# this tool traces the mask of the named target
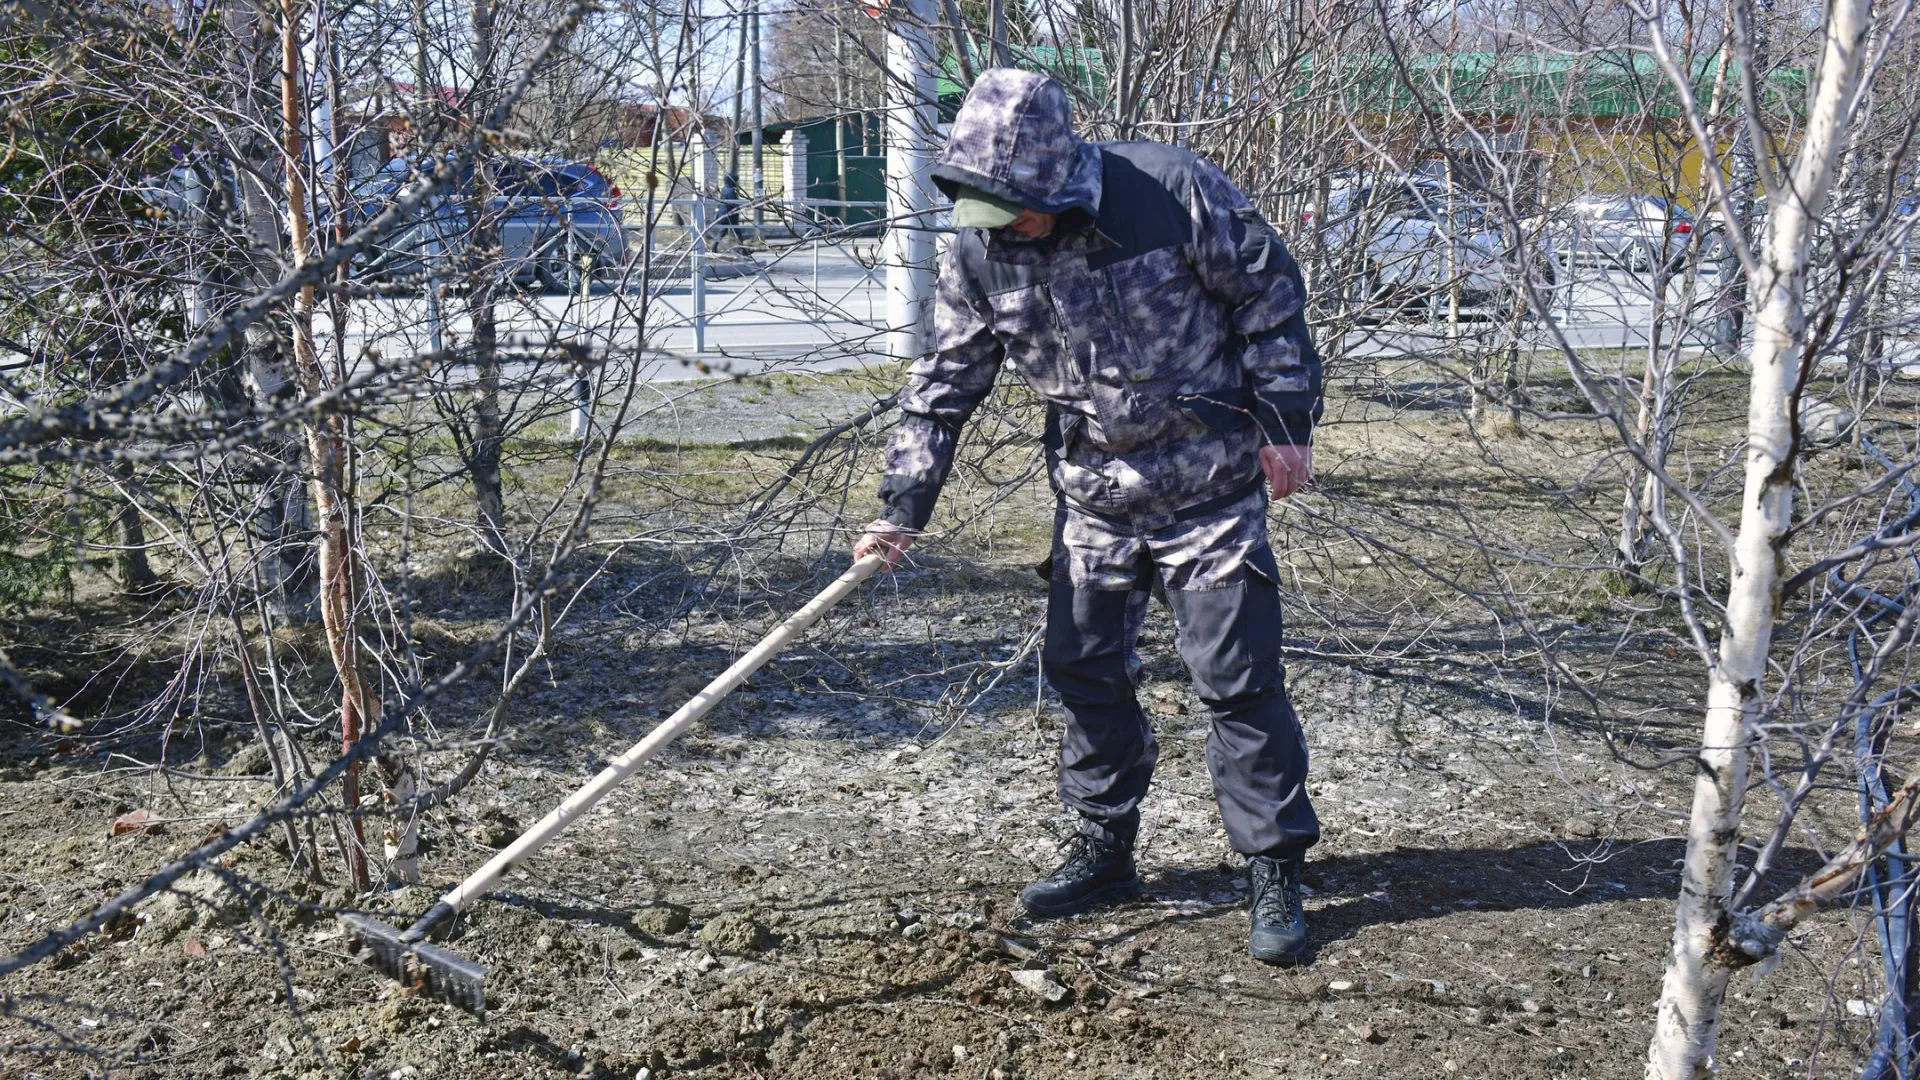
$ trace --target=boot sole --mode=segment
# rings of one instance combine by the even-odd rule
[[[1254,959],[1274,966],[1289,967],[1306,963],[1312,952],[1304,940],[1297,948],[1292,950],[1278,949],[1261,949],[1249,944],[1249,953]]]
[[[1133,897],[1142,891],[1142,883],[1136,878],[1130,881],[1113,883],[1095,890],[1074,901],[1056,906],[1038,905],[1022,897],[1020,902],[1030,915],[1046,918],[1062,918],[1083,912],[1091,908],[1117,902]]]

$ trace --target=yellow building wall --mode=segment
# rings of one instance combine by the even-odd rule
[[[683,146],[657,146],[644,148],[625,148],[600,152],[595,163],[611,180],[618,184],[628,199],[643,198],[651,175],[658,192],[664,194],[669,182],[682,194],[692,190],[698,179],[698,169]],[[764,190],[767,199],[783,200],[786,192],[786,146],[770,142],[763,147]],[[752,188],[751,147],[742,147],[740,179],[742,197],[750,197]],[[727,146],[721,145],[715,148],[717,169],[722,176],[727,166]],[[716,176],[707,188],[717,192],[721,176]]]

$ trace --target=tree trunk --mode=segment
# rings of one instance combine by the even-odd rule
[[[345,418],[335,412],[302,422],[313,470],[312,489],[319,529],[319,606],[330,653],[341,688],[341,744],[344,752],[358,742],[369,718],[370,701],[361,677],[355,629],[357,601],[353,551],[352,504],[349,496]],[[297,0],[281,0],[281,99],[285,182],[292,253],[296,266],[312,261],[314,250],[306,210],[304,119],[306,105],[300,78],[300,38]],[[319,364],[313,336],[314,290],[310,285],[301,290],[294,303],[292,336],[296,373],[309,396],[323,392],[329,382]],[[366,859],[364,823],[358,813],[360,772],[357,763],[343,777],[343,802],[348,818],[343,854],[350,882],[356,890],[365,891],[372,884]]]
[[[1645,587],[1643,574],[1650,560],[1654,534],[1649,512],[1656,481],[1651,471],[1642,467],[1630,467],[1623,489],[1623,502],[1620,527],[1616,541],[1616,552],[1621,583],[1630,592],[1640,593]],[[1665,441],[1656,434],[1664,426],[1660,415],[1667,402],[1666,370],[1657,353],[1649,353],[1644,372],[1634,434],[1653,466],[1665,469]]]
[[[115,512],[117,548],[115,552],[115,563],[122,593],[132,597],[150,596],[159,589],[160,583],[149,562],[143,521],[139,507],[132,494],[134,477],[132,466],[125,461],[113,465],[114,482],[121,488],[121,499]]]
[[[1804,286],[1811,222],[1824,208],[1861,71],[1871,13],[1871,0],[1837,0],[1827,8],[1821,64],[1787,190],[1771,192],[1767,242],[1749,285],[1756,300],[1744,492],[1718,659],[1710,671],[1707,710],[1672,941],[1646,1073],[1650,1080],[1698,1080],[1712,1071],[1719,1008],[1731,969],[1713,957],[1731,917],[1729,903],[1749,761],[1747,741],[1766,699],[1764,680],[1781,585],[1781,544],[1792,513],[1797,388],[1805,343]]]
[[[501,372],[498,358],[497,315],[493,286],[498,267],[494,261],[500,251],[499,232],[492,218],[491,191],[484,168],[476,162],[470,206],[473,235],[470,242],[479,256],[472,269],[474,275],[469,300],[477,391],[471,459],[468,464],[476,502],[476,521],[486,562],[497,563],[506,558],[501,467],[503,428],[501,409]],[[466,99],[467,112],[476,124],[484,118],[489,95],[481,92],[491,74],[493,59],[492,10],[490,0],[475,0],[471,9],[474,84]]]
[[[274,63],[269,19],[253,0],[238,0],[225,10],[225,23],[231,46],[228,60],[236,111],[248,136],[240,147],[251,168],[236,170],[234,200],[247,242],[242,263],[231,268],[235,295],[249,295],[267,288],[278,274],[282,245],[277,199],[268,179],[278,171],[277,149],[265,133],[271,131],[270,84]],[[308,618],[313,602],[313,552],[310,545],[311,519],[301,480],[304,465],[300,440],[287,432],[266,434],[254,445],[262,464],[247,525],[261,587],[271,610],[286,617]],[[285,326],[262,318],[246,327],[238,347],[255,406],[263,411],[276,407],[296,386],[286,364],[287,346]]]

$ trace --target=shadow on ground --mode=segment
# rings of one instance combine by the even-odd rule
[[[1399,848],[1383,852],[1335,855],[1310,861],[1304,880],[1320,902],[1309,918],[1312,939],[1318,946],[1353,937],[1367,927],[1383,924],[1399,925],[1467,910],[1486,912],[1566,909],[1621,900],[1670,900],[1676,892],[1683,842],[1674,838],[1630,843],[1599,840],[1542,842],[1518,848]],[[1148,895],[1157,900],[1214,900],[1232,891],[1243,871],[1214,868],[1147,875]],[[1756,895],[1771,896],[1822,864],[1819,856],[1808,848],[1785,849]],[[1177,921],[1191,916],[1173,915],[1164,921]]]

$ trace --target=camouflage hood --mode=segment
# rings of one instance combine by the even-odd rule
[[[1090,218],[1097,214],[1101,195],[1101,159],[1099,149],[1072,133],[1070,104],[1065,89],[1048,77],[1007,67],[982,72],[959,110],[946,146],[932,172],[936,184],[951,198],[962,184],[1039,211],[1058,214],[1081,210]]]

